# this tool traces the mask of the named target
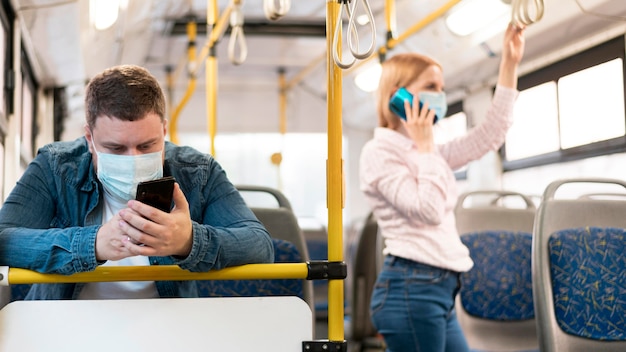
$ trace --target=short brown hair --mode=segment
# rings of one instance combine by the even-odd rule
[[[389,110],[389,101],[394,92],[399,88],[407,86],[417,79],[428,67],[435,65],[441,68],[441,65],[433,59],[427,56],[415,53],[405,53],[395,55],[382,63],[382,71],[377,92],[377,107],[379,126],[395,129],[399,123],[398,117]]]
[[[127,121],[133,121],[142,119],[149,113],[154,113],[160,116],[163,122],[165,118],[165,100],[163,92],[156,78],[146,69],[136,65],[121,65],[109,68],[92,78],[86,88],[86,96],[85,101],[87,122],[90,128],[94,129],[97,117],[106,116]]]

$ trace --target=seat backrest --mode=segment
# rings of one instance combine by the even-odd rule
[[[538,341],[535,326],[531,276],[531,253],[532,231],[536,208],[530,197],[517,192],[496,190],[482,190],[465,193],[460,196],[455,211],[457,226],[461,240],[469,249],[474,265],[471,270],[461,275],[461,289],[456,303],[458,320],[466,336],[468,343],[473,350],[490,350],[525,351],[538,349]],[[482,201],[480,205],[472,206],[467,205],[473,196]],[[522,206],[516,205],[521,202]]]
[[[261,207],[251,206],[251,209],[259,220],[265,227],[268,231],[273,239],[278,239],[290,242],[296,247],[303,262],[310,261],[309,253],[304,235],[299,225],[290,203],[284,194],[278,190],[269,187],[245,185],[237,185],[236,188],[243,193],[270,196],[277,202],[276,207]],[[302,280],[304,299],[309,305],[314,313],[315,311],[315,306],[312,280]]]
[[[269,187],[246,185],[237,185],[236,188],[243,194],[261,194],[271,196],[276,202],[276,206],[260,206],[250,205],[252,210],[269,232],[272,237],[288,241],[296,245],[305,262],[309,260],[309,254],[304,235],[299,225],[290,203],[284,194],[278,190]]]
[[[238,297],[261,296],[297,296],[304,300],[304,291],[303,280],[293,279],[271,279],[267,280],[198,280],[197,283],[200,297]],[[272,239],[274,250],[274,263],[298,263],[303,261],[297,248],[291,243],[287,241],[276,239]]]
[[[350,327],[349,335],[351,341],[362,344],[365,339],[377,336],[377,332],[371,323],[370,314],[370,301],[374,285],[382,264],[382,252],[379,239],[378,225],[375,217],[370,213],[357,239],[357,245],[353,263],[351,270],[352,280],[351,300],[350,305],[351,306]]]
[[[305,237],[309,256],[312,261],[323,261],[328,260],[328,235],[326,227],[319,224],[317,226],[303,227],[303,233]],[[328,319],[328,280],[313,280],[313,286],[315,302],[315,314],[318,324],[325,324]]]
[[[564,185],[578,183],[613,185],[626,189],[626,182],[621,180],[596,178],[584,179],[555,180],[546,188],[538,211],[533,234],[532,265],[533,291],[541,351],[626,351],[626,302],[622,299],[626,285],[626,239],[625,235],[626,221],[626,199],[598,199],[594,197],[585,197],[574,199],[555,198],[556,191]]]
[[[531,198],[519,192],[500,190],[479,190],[464,193],[460,195],[455,208],[455,215],[458,233],[462,234],[471,232],[500,230],[511,231],[520,231],[532,233],[536,208]],[[511,207],[507,206],[502,202],[508,200],[514,200],[521,201],[522,207]],[[471,200],[481,200],[483,205],[472,206],[468,206]]]

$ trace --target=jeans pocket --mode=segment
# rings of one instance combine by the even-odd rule
[[[449,276],[449,271],[435,268],[416,268],[411,271],[409,277],[406,279],[415,284],[433,284],[438,283],[444,280]]]
[[[388,296],[389,292],[389,280],[377,280],[375,284],[373,289],[372,294],[370,305],[370,315],[373,319],[377,312],[381,310],[384,306]]]

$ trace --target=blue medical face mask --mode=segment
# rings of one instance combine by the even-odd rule
[[[419,96],[419,101],[423,104],[428,101],[430,111],[431,110],[434,110],[436,115],[435,119],[435,123],[446,116],[447,110],[447,102],[445,92],[437,92],[439,93],[431,92],[420,92],[418,96]]]
[[[97,174],[98,178],[102,184],[105,192],[119,202],[125,202],[136,197],[136,189],[139,182],[151,180],[163,177],[163,168],[162,151],[145,154],[133,155],[122,155],[103,153],[97,151],[92,138],[92,144],[97,155]]]

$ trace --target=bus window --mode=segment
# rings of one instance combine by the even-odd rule
[[[559,123],[561,135],[561,148],[565,149],[622,136],[625,134],[624,111],[624,102],[623,61],[620,57],[602,64],[562,77],[558,82],[558,89]]]
[[[626,139],[624,84],[624,69],[625,45],[623,35],[612,39],[543,67],[520,77],[518,85],[520,92],[515,108],[516,112],[514,125],[509,132],[504,146],[500,151],[503,158],[503,172],[550,164],[556,164],[626,151],[625,137]]]
[[[528,89],[520,92],[515,108],[515,119],[513,124],[507,135],[505,146],[507,160],[516,160],[559,150],[558,110],[557,103],[557,87],[555,82],[551,81]]]
[[[237,134],[218,134],[215,141],[216,149],[216,158],[227,172],[229,177],[235,185],[254,185],[270,187],[281,190],[290,201],[294,212],[298,218],[316,218],[322,225],[327,225],[326,180],[327,138],[326,133],[287,133],[283,135],[276,133],[241,133]],[[180,138],[185,144],[202,151],[209,151],[209,138],[205,135],[186,134]],[[253,206],[275,206],[275,201],[257,198],[246,200],[254,202]],[[271,160],[272,154],[281,152],[282,160],[279,168]],[[344,137],[342,144],[346,147],[347,143]],[[347,163],[347,155],[343,156]]]

